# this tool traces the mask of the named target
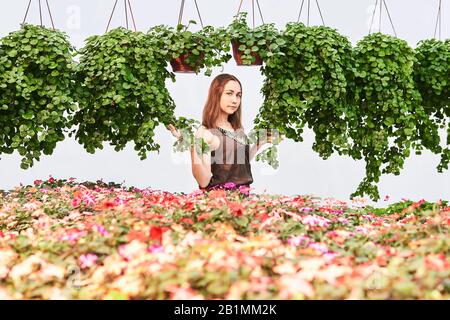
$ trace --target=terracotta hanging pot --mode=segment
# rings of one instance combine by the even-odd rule
[[[236,62],[238,66],[244,66],[242,58],[243,52],[239,50],[239,48],[240,44],[236,41],[232,41],[233,55]],[[263,60],[257,52],[251,52],[250,55],[256,59],[249,65],[254,66],[259,66],[263,64]],[[250,66],[246,64],[245,64],[245,66]]]
[[[186,53],[170,61],[171,67],[172,65],[173,72],[182,73],[193,73],[197,72],[195,70],[196,68],[187,63],[186,60],[190,54]],[[196,65],[198,65],[203,61],[204,57],[204,53],[201,53],[199,60]]]

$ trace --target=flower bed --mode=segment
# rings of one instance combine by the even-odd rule
[[[115,184],[68,181],[51,179],[44,181],[35,181],[35,185],[18,187],[8,192],[0,192],[0,299],[285,299],[450,299],[449,225],[450,208],[445,200],[437,203],[404,201],[392,205],[385,209],[351,205],[335,199],[321,199],[311,196],[286,196],[249,193],[248,197],[239,190],[196,191],[190,194],[172,193],[148,189],[128,188]]]

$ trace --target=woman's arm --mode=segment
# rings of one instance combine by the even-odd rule
[[[190,149],[191,155],[192,171],[193,175],[197,182],[199,186],[203,188],[207,186],[210,181],[212,176],[211,167],[211,158],[210,154],[206,154],[198,155],[193,146],[192,145]],[[195,134],[195,138],[203,138],[204,140],[212,150],[216,150],[220,146],[220,141],[218,137],[213,135],[204,126],[200,126]],[[181,135],[177,129],[171,124],[167,126],[167,127],[176,138],[180,140]]]
[[[250,161],[251,162],[261,147],[263,145],[259,144],[255,144],[251,146],[250,149],[249,153]]]
[[[192,173],[198,184],[202,188],[206,187],[209,183],[211,179],[212,175],[211,168],[211,158],[209,154],[203,154],[199,156],[192,146],[190,150],[191,151]]]
[[[192,171],[194,177],[198,183],[200,187],[204,188],[208,185],[210,181],[212,176],[211,167],[211,156],[209,153],[200,155],[195,151],[194,147],[190,148],[191,153]],[[218,137],[212,134],[205,127],[201,126],[197,131],[195,135],[196,138],[203,138],[206,143],[212,150],[216,150],[220,146],[220,141]]]

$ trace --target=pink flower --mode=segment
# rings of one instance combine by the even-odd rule
[[[72,205],[74,207],[78,207],[80,205],[81,201],[80,199],[76,198],[74,200],[73,198]]]
[[[387,194],[384,199],[384,201],[388,201],[390,198],[389,194],[388,196]]]
[[[345,224],[349,224],[349,220],[346,218],[340,218],[342,217],[336,219],[336,220],[341,223],[347,225]]]
[[[64,241],[70,241],[71,243],[75,243],[78,239],[86,235],[87,233],[84,231],[74,231],[76,232],[71,232],[60,237],[59,240]]]
[[[335,259],[335,258],[340,255],[339,254],[334,252],[328,252],[323,255],[324,260],[328,263]]]
[[[311,240],[308,236],[304,235],[299,235],[301,236],[296,236],[290,237],[287,241],[289,245],[297,247],[298,246],[305,245],[311,242]]]
[[[90,254],[84,254],[79,257],[79,262],[82,269],[91,267],[92,266],[95,264],[98,258],[97,255],[89,253]]]
[[[308,225],[314,227],[318,226],[319,227],[323,227],[325,228],[329,226],[330,222],[330,220],[326,218],[316,215],[309,215],[307,216],[306,216],[301,219],[303,224]]]
[[[90,205],[95,204],[96,200],[95,202],[95,198],[92,194],[86,193],[82,196],[82,200],[88,205]]]
[[[126,202],[124,200],[118,197],[116,197],[114,203],[117,205],[122,205]]]
[[[34,182],[34,186],[35,184],[36,186],[41,184],[44,182],[41,180],[35,180]]]
[[[155,243],[156,244],[152,244],[148,249],[148,252],[153,253],[160,253],[164,252],[164,247],[160,245]]]
[[[236,186],[236,184],[232,182],[228,182],[224,184],[225,189],[234,189]]]
[[[109,235],[109,231],[108,233],[105,228],[101,225],[97,225],[99,224],[96,225],[95,224],[93,228],[103,236],[107,236]]]
[[[317,243],[313,242],[315,243],[310,243],[308,246],[308,248],[311,248],[323,254],[325,254],[329,252],[329,251],[326,245],[321,243]]]
[[[239,187],[239,190],[242,194],[249,195],[250,187],[248,186],[243,185]]]

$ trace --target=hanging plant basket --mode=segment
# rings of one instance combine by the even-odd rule
[[[186,53],[170,61],[171,67],[172,65],[173,72],[182,73],[196,73],[196,70],[198,70],[204,59],[204,54],[202,53],[201,52],[200,57],[196,66],[193,66],[187,62],[189,55],[190,54]]]
[[[244,53],[243,51],[239,50],[239,48],[240,44],[236,41],[232,41],[233,56],[238,66],[246,65],[247,66],[260,66],[263,64],[263,60],[257,52],[251,52],[250,54],[253,58],[254,56],[254,61],[249,64],[244,64],[242,57]]]

